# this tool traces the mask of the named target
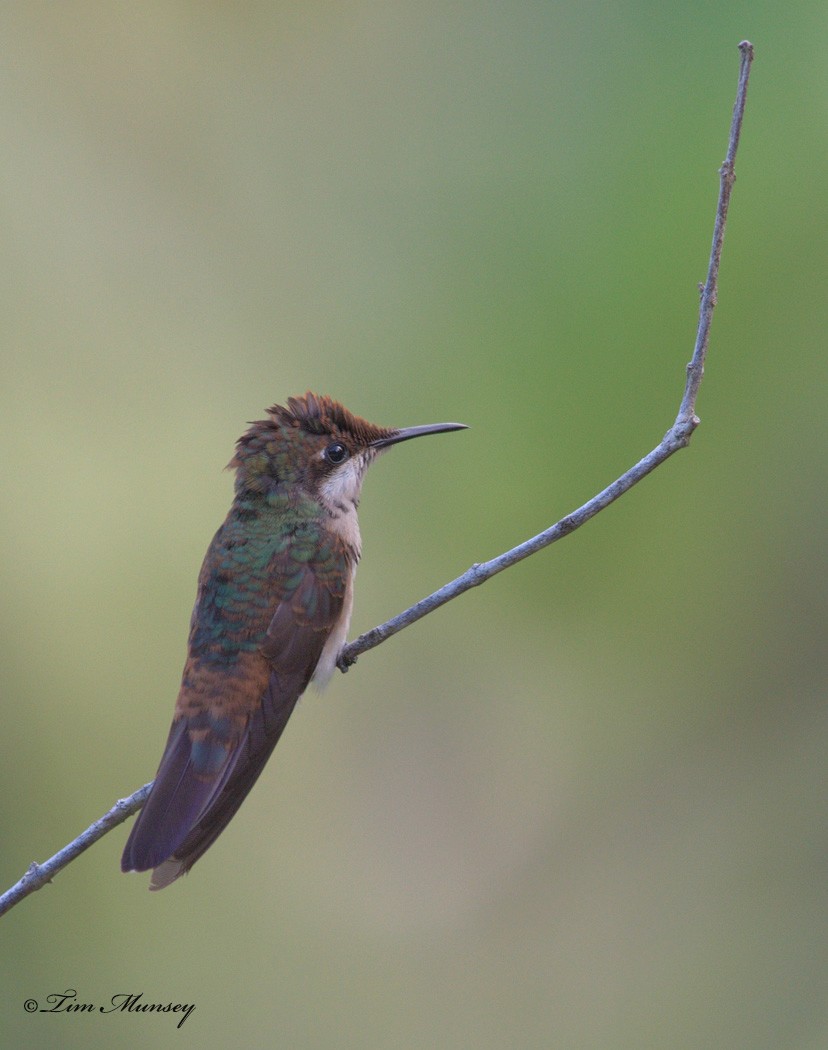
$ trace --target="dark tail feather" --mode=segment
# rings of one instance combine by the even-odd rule
[[[122,860],[123,871],[155,868],[149,889],[161,889],[189,870],[218,837],[232,818],[258,778],[289,720],[305,682],[297,676],[281,676],[272,672],[267,690],[238,743],[228,755],[225,765],[209,780],[195,775],[192,768],[191,745],[184,718],[173,724],[165,753],[151,793],[130,834]]]
[[[150,794],[131,831],[122,856],[121,866],[123,871],[144,871],[153,868],[171,855],[196,821],[216,789],[218,774],[208,780],[194,775],[191,768],[191,742],[186,718],[173,723],[159,768]]]

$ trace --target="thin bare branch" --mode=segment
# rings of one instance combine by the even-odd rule
[[[343,648],[337,665],[345,672],[359,656],[446,603],[574,531],[616,500],[677,451],[687,446],[699,422],[694,410],[703,374],[713,310],[716,304],[718,275],[728,207],[735,178],[734,164],[743,120],[747,87],[754,50],[748,40],[740,43],[741,58],[738,87],[726,157],[720,171],[720,188],[707,279],[701,290],[700,317],[693,356],[687,367],[686,386],[675,422],[658,445],[620,477],[583,505],[544,531],[487,562],[475,564],[465,573],[385,623],[370,630]],[[32,863],[21,879],[0,897],[0,916],[28,895],[52,880],[55,875],[100,838],[142,807],[153,785],[148,783],[128,797],[118,801],[111,810],[43,864]]]
[[[742,127],[750,70],[754,55],[753,45],[748,41],[742,41],[739,45],[741,58],[737,94],[734,106],[726,157],[720,169],[720,189],[710,257],[706,282],[701,290],[700,315],[696,341],[692,358],[688,366],[688,379],[676,422],[683,422],[697,426],[699,421],[695,419],[695,404],[703,375],[713,311],[717,303],[718,273],[724,237],[726,220],[732,189],[735,182],[735,159]]]
[[[24,898],[47,883],[51,882],[54,876],[107,833],[120,824],[143,806],[152,786],[150,781],[127,798],[118,800],[109,812],[97,820],[75,839],[42,864],[32,862],[23,877],[0,897],[0,916]]]
[[[338,660],[339,669],[346,672],[359,656],[443,605],[502,571],[570,534],[612,503],[678,450],[687,446],[700,421],[695,413],[696,400],[703,375],[713,311],[717,300],[718,275],[728,207],[735,178],[734,164],[743,120],[748,80],[755,49],[747,40],[739,44],[741,56],[738,86],[725,161],[720,169],[720,190],[715,219],[713,239],[706,281],[701,290],[700,315],[694,352],[687,369],[686,384],[676,421],[658,445],[618,479],[579,508],[539,534],[489,561],[475,564],[463,574],[403,612],[367,632],[343,647]]]

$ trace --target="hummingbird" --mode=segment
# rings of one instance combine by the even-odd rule
[[[347,635],[353,605],[354,575],[362,551],[357,511],[366,468],[391,445],[424,435],[464,429],[464,424],[445,423],[397,429],[372,425],[329,397],[309,393],[274,406],[239,439],[228,469],[235,469],[235,494],[229,513],[210,544],[200,571],[181,685],[168,738],[152,788],[128,838],[121,861],[122,871],[153,871],[149,889],[160,890],[188,871],[221,834],[259,777],[309,681],[321,686],[330,678]]]

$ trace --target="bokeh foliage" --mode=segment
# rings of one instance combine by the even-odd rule
[[[371,626],[477,561],[527,537],[582,502],[656,443],[675,415],[692,343],[742,38],[757,48],[698,431],[690,448],[582,531],[392,640],[300,707],[265,776],[226,834],[188,878],[160,895],[116,871],[125,833],[117,831],[2,921],[0,1024],[3,1046],[136,1047],[175,1039],[182,1046],[398,1047],[823,1048],[828,1040],[825,746],[826,163],[825,8],[815,3],[320,3],[133,5],[14,3],[0,13],[4,296],[0,409],[3,739],[0,882],[6,886],[153,774],[169,724],[199,560],[229,501],[230,478],[220,472],[240,431],[268,404],[309,388],[331,393],[368,419],[398,425],[460,418],[472,431],[391,452],[366,483],[355,630]],[[72,987],[93,1003],[125,991],[197,1004],[181,1031],[165,1016],[27,1016],[22,1001]]]

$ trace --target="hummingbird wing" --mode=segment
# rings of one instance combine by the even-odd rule
[[[165,751],[151,792],[129,836],[122,860],[122,870],[154,870],[150,889],[160,889],[191,868],[225,828],[253,786],[280,737],[297,702],[313,674],[333,630],[349,611],[354,561],[352,552],[334,535],[316,530],[315,542],[290,543],[271,557],[256,604],[259,612],[251,614],[250,596],[245,594],[235,610],[233,600],[222,600],[223,616],[238,619],[244,609],[248,617],[244,636],[255,641],[222,666],[191,650]],[[228,621],[226,634],[237,637]]]

